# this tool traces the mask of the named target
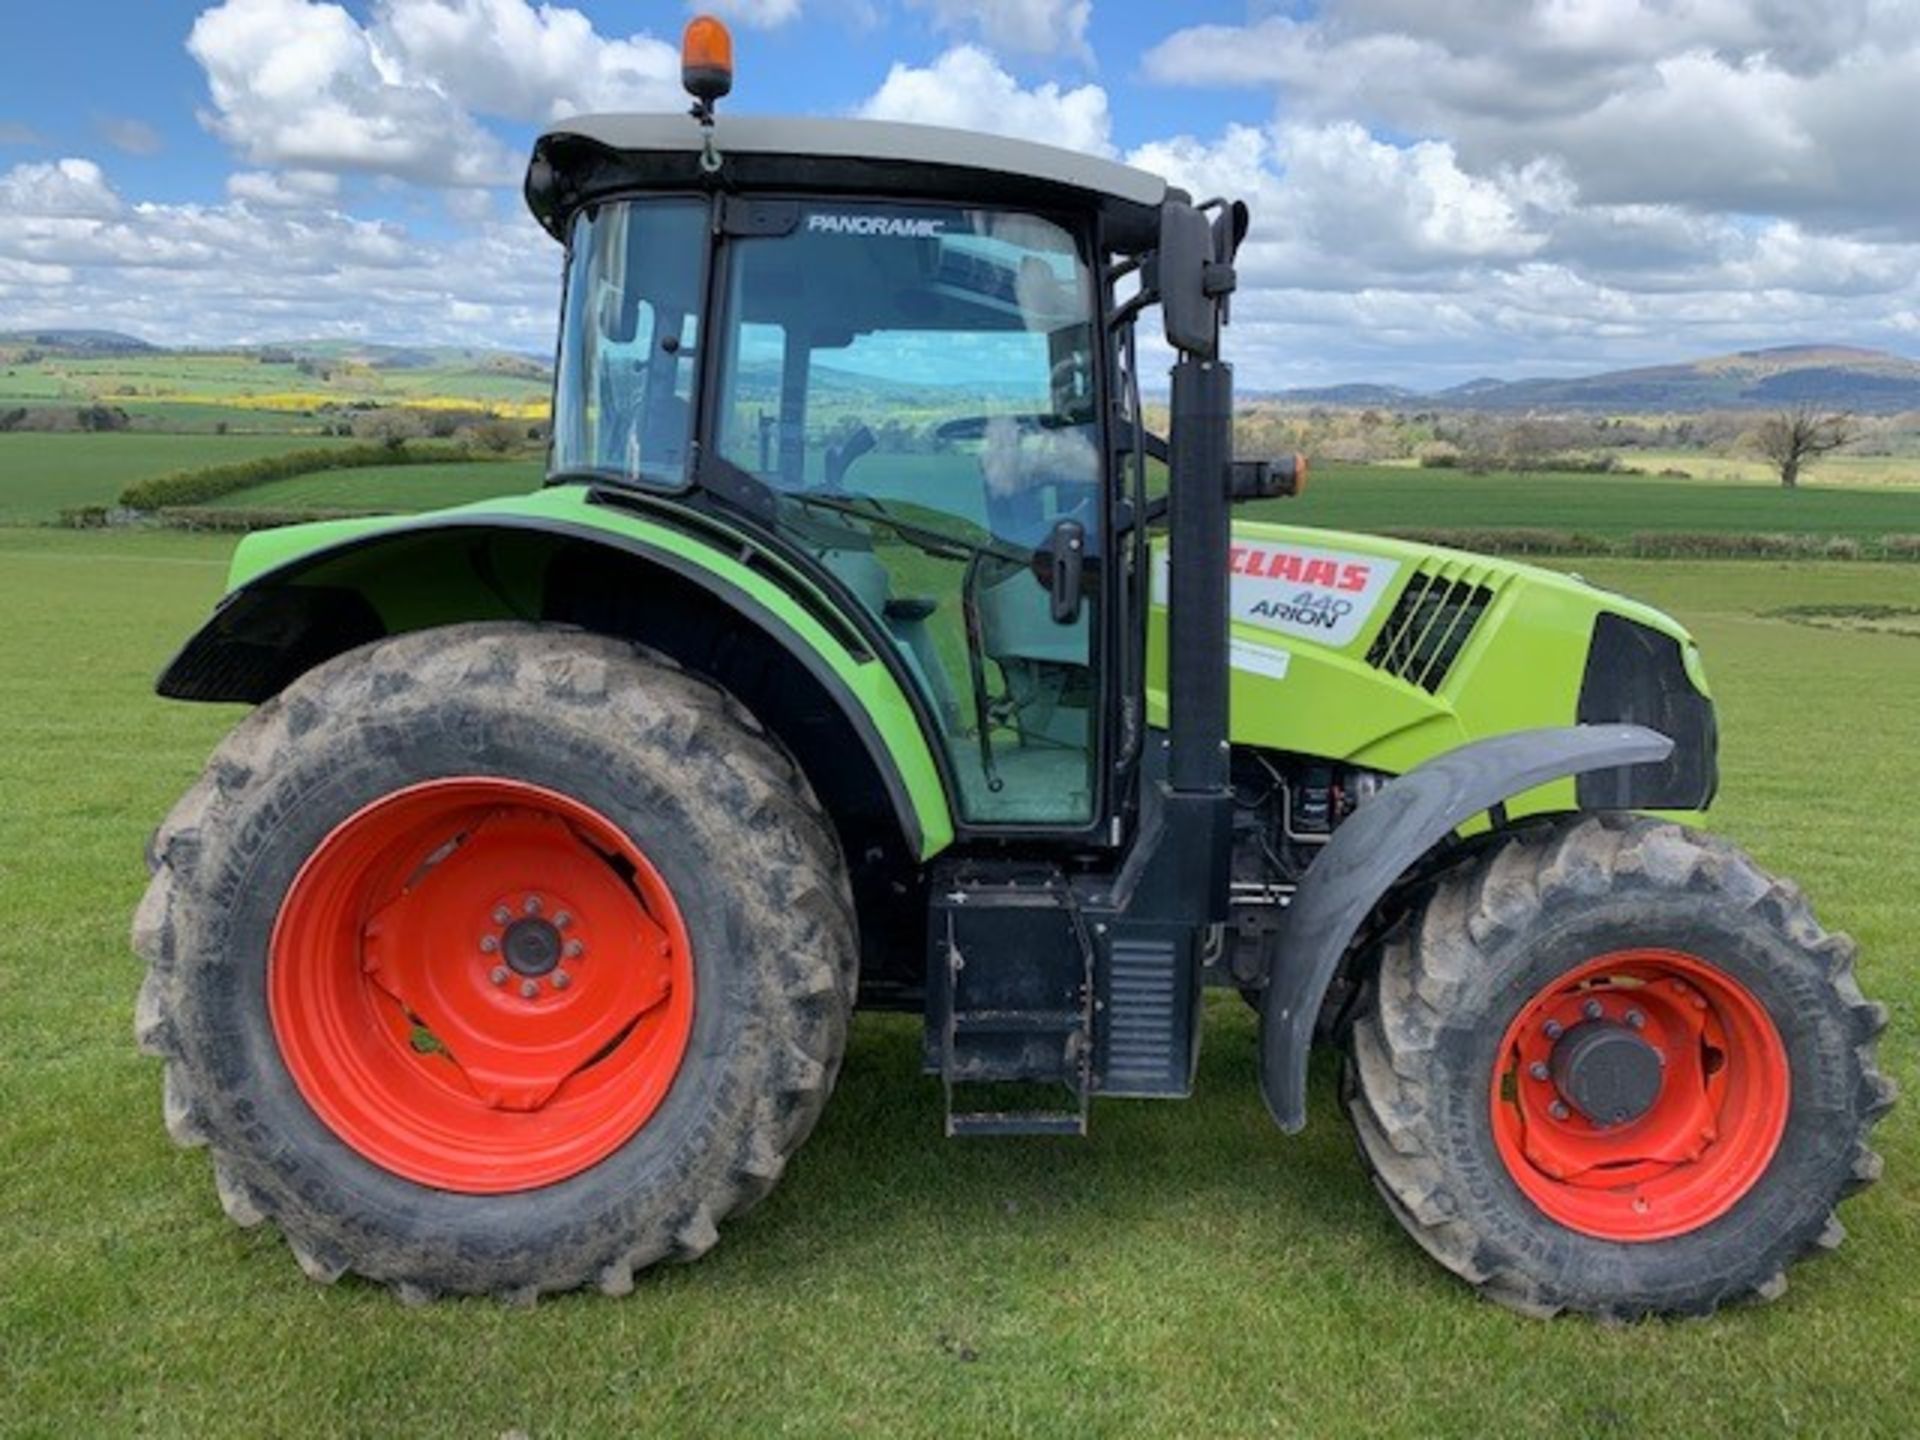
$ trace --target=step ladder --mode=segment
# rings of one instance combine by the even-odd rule
[[[931,923],[929,966],[931,1058],[943,1080],[946,1135],[1085,1135],[1093,1083],[1093,945],[1064,880],[1052,871],[956,873],[936,890]],[[1007,1108],[960,1108],[994,1085],[1006,1085],[1023,1103]],[[1031,1092],[1048,1087],[1062,1091],[1063,1103],[1055,1107],[1033,1107]]]

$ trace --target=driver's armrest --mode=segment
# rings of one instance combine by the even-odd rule
[[[917,596],[889,596],[885,602],[884,611],[886,619],[904,622],[925,621],[935,613],[939,602],[933,598]]]

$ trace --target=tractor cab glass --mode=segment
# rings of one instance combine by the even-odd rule
[[[1013,211],[836,202],[802,203],[790,231],[730,240],[711,406],[718,462],[749,473],[776,495],[775,525],[837,577],[891,639],[921,692],[951,761],[963,816],[972,823],[1082,825],[1094,819],[1096,728],[1093,638],[1102,490],[1093,354],[1094,285],[1077,237],[1052,220]]]
[[[705,202],[689,199],[593,206],[574,221],[554,412],[554,469],[564,472],[590,472],[676,487],[684,480],[692,433],[695,368],[709,210]]]

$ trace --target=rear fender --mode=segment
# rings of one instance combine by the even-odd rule
[[[1304,1127],[1308,1055],[1320,1006],[1355,934],[1395,881],[1449,834],[1476,815],[1547,782],[1602,769],[1661,762],[1670,754],[1674,742],[1652,730],[1632,725],[1592,725],[1513,732],[1466,745],[1439,756],[1392,780],[1341,824],[1307,872],[1284,916],[1274,953],[1280,958],[1260,1004],[1260,1086],[1270,1112],[1281,1129],[1293,1134]]]
[[[675,527],[548,492],[521,500],[399,521],[313,527],[320,544],[300,548],[296,531],[274,532],[274,563],[263,569],[251,564],[264,546],[235,558],[237,585],[161,674],[159,693],[179,699],[259,703],[331,656],[391,634],[478,619],[554,620],[548,601],[555,556],[616,556],[669,577],[684,591],[693,588],[778,644],[829,695],[876,771],[910,853],[925,859],[952,842],[951,813],[940,774],[911,702],[894,675],[830,601],[740,543],[720,543]]]

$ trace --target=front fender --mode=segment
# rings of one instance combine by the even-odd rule
[[[1470,818],[1541,784],[1591,771],[1660,762],[1673,750],[1673,742],[1657,732],[1634,725],[1590,725],[1514,732],[1466,745],[1439,756],[1392,780],[1339,827],[1306,874],[1282,920],[1276,950],[1278,964],[1262,997],[1260,1028],[1261,1089],[1270,1112],[1281,1129],[1292,1134],[1304,1127],[1308,1055],[1319,1008],[1354,935],[1393,883],[1434,846]]]
[[[160,676],[160,694],[191,700],[260,702],[311,667],[343,651],[389,634],[482,618],[543,619],[543,564],[562,545],[620,554],[696,588],[781,645],[831,697],[877,769],[909,847],[923,859],[947,847],[953,835],[951,811],[939,770],[908,695],[888,666],[832,602],[741,537],[662,514],[659,518],[599,503],[579,487],[553,487],[528,495],[402,519],[332,523],[264,533],[250,540],[235,557],[232,591]]]

